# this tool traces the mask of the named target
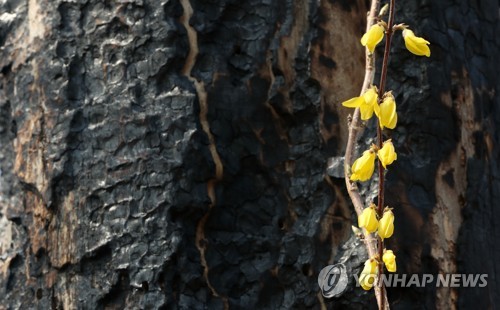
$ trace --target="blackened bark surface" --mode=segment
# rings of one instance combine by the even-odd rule
[[[7,0],[0,3],[0,133],[0,299],[6,309],[30,308],[51,309],[224,308],[270,309],[293,308],[364,308],[375,305],[372,292],[364,293],[351,282],[347,293],[339,299],[323,300],[316,282],[320,269],[346,255],[349,271],[358,273],[366,255],[358,240],[351,235],[352,211],[338,170],[327,174],[328,158],[342,156],[345,143],[347,110],[338,103],[359,93],[364,66],[363,50],[359,43],[366,17],[366,1],[250,0],[83,1]],[[396,22],[405,22],[431,42],[432,58],[418,58],[406,52],[400,37],[396,39],[387,83],[397,98],[400,123],[392,134],[399,157],[388,173],[386,201],[396,210],[396,234],[388,243],[398,256],[398,273],[488,273],[487,288],[391,288],[388,292],[393,308],[489,308],[499,302],[496,259],[500,254],[497,202],[500,198],[499,89],[498,57],[499,7],[498,1],[412,1],[399,3]],[[362,143],[372,140],[374,130],[367,130]]]

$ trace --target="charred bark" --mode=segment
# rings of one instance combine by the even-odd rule
[[[344,257],[351,273],[358,273],[366,254],[351,231],[354,215],[343,185],[342,172],[327,169],[330,157],[338,162],[345,144],[347,111],[337,103],[359,93],[364,66],[364,52],[358,41],[364,29],[367,1],[248,0],[85,1],[7,0],[0,3],[0,235],[0,299],[6,309],[241,308],[258,309],[307,308],[363,308],[376,305],[372,292],[364,293],[351,282],[349,290],[339,299],[323,299],[317,284],[318,271]],[[495,203],[500,200],[500,116],[498,58],[499,5],[497,1],[413,1],[398,4],[397,21],[409,24],[431,42],[432,58],[418,59],[405,51],[402,41],[396,38],[389,71],[388,88],[395,90],[400,124],[392,134],[399,157],[388,174],[386,200],[395,209],[397,228],[390,246],[396,251],[400,273],[488,273],[487,288],[390,288],[388,292],[393,308],[491,308],[500,301],[496,257],[500,257],[500,212]],[[366,130],[361,143],[369,143],[373,130]]]

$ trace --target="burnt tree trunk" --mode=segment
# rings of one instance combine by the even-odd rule
[[[351,231],[354,215],[339,171],[327,171],[329,158],[339,161],[345,148],[348,111],[338,103],[359,93],[364,67],[364,51],[358,41],[364,29],[368,1],[240,0],[126,0],[116,1],[6,0],[0,2],[0,272],[1,309],[156,309],[160,308],[199,309],[363,308],[375,305],[373,293],[352,287],[338,299],[324,299],[319,292],[317,275],[324,266],[337,262],[346,247],[355,247],[347,263],[357,273],[366,255]],[[487,288],[390,288],[388,294],[394,308],[491,308],[499,304],[500,210],[500,149],[499,66],[499,1],[423,1],[398,1],[397,22],[405,22],[431,42],[432,58],[418,58],[406,52],[400,36],[396,38],[389,70],[388,88],[395,91],[400,122],[392,134],[399,157],[388,173],[386,200],[396,213],[396,235],[388,242],[397,255],[399,273],[488,273]],[[375,135],[370,122],[361,141],[366,144]]]

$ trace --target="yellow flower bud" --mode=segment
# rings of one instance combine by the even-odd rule
[[[386,267],[389,272],[396,272],[396,257],[393,252],[392,250],[384,250],[383,259],[383,261]]]
[[[404,29],[402,33],[405,43],[406,48],[412,53],[418,56],[425,56],[430,57],[431,52],[429,47],[428,44],[430,44],[428,41],[420,37],[415,36],[415,35],[412,31],[408,29]]]
[[[375,205],[371,204],[370,206],[364,209],[362,213],[358,218],[358,225],[359,227],[363,227],[370,233],[372,233],[376,231],[378,226],[377,214],[375,209]]]
[[[376,278],[377,273],[378,275],[377,261],[374,259],[368,259],[365,263],[362,271],[359,277],[359,282],[361,286],[364,290],[370,290],[373,286],[375,282]]]
[[[377,45],[381,42],[384,36],[384,33],[385,29],[382,25],[378,24],[374,24],[362,37],[361,40],[361,44],[366,47],[367,47],[371,54],[372,53],[373,53],[376,46]]]
[[[378,234],[382,240],[386,238],[387,238],[391,237],[394,231],[394,215],[390,208],[386,208],[382,217],[379,222],[378,233]]]
[[[377,111],[375,111],[379,120],[380,127],[382,128],[386,127],[390,129],[394,129],[397,123],[397,116],[395,99],[391,92],[387,92],[384,97],[383,101],[380,105],[379,113],[377,115]]]
[[[383,147],[377,152],[378,157],[382,164],[385,169],[387,165],[389,165],[394,162],[393,161],[397,159],[397,154],[396,154],[394,146],[391,140],[391,138],[383,143]]]
[[[357,227],[353,225],[351,225],[351,227],[353,234],[358,235],[362,233],[360,229]]]
[[[341,103],[344,107],[355,108],[360,107],[361,120],[367,120],[372,117],[374,110],[378,116],[379,110],[379,106],[377,102],[378,100],[377,88],[373,86],[369,89],[360,97],[355,97]]]
[[[364,182],[370,179],[374,171],[375,164],[375,160],[376,154],[371,150],[366,150],[361,157],[355,160],[352,166],[351,171],[352,174],[350,178],[351,181],[360,181]]]

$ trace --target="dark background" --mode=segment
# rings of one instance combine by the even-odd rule
[[[339,103],[359,93],[364,72],[364,50],[359,41],[366,24],[367,1],[248,0],[83,1],[7,0],[0,3],[0,299],[5,309],[177,309],[278,309],[363,308],[375,306],[374,293],[351,287],[340,299],[322,299],[316,279],[322,267],[336,262],[350,248],[348,263],[351,272],[359,272],[365,253],[350,231],[355,219],[340,171],[327,168],[330,157],[339,164],[345,148],[348,110]],[[386,199],[396,215],[396,233],[387,243],[397,256],[398,273],[487,273],[487,288],[391,288],[388,293],[393,308],[492,309],[500,300],[498,283],[500,178],[499,44],[499,2],[494,0],[462,1],[397,1],[396,23],[403,22],[431,42],[431,58],[417,57],[406,51],[399,33],[395,36],[387,84],[397,98],[399,124],[389,135],[395,144],[399,159],[388,170]],[[360,142],[363,147],[371,142],[376,132],[369,122]],[[362,189],[368,200],[373,197],[369,185]]]

